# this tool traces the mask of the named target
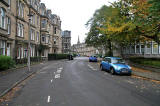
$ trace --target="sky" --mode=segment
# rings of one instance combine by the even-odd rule
[[[108,2],[112,2],[117,0],[41,0],[42,3],[46,3],[45,4],[47,8],[47,9],[51,9],[53,14],[58,14],[56,15],[60,16],[62,23],[62,30],[70,30],[71,32],[71,44],[76,44],[79,36],[80,40],[80,42],[84,42],[87,35],[85,34],[88,33],[88,30],[85,25],[87,22],[93,15],[95,11],[105,4],[105,5],[109,5],[110,3]]]

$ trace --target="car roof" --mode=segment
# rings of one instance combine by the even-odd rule
[[[116,59],[120,59],[122,58],[116,57],[106,57],[104,58]]]

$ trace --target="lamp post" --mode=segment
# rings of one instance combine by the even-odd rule
[[[29,7],[29,15],[28,13],[29,20],[28,27],[29,25],[28,29],[29,27],[28,38],[28,64],[27,62],[28,67],[28,71],[30,71],[30,39],[31,41],[30,37],[31,33],[30,28],[31,16],[32,18],[33,14],[32,15]]]

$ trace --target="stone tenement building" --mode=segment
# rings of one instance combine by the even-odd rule
[[[44,3],[43,2],[42,4],[40,0],[1,0],[0,3],[0,55],[5,55],[10,56],[15,59],[20,59],[27,58],[28,52],[28,43],[29,37],[30,35],[31,45],[31,52],[30,50],[31,57],[38,57],[36,56],[47,57],[49,53],[60,53],[62,52],[61,29],[61,22],[60,17],[54,14],[52,14],[52,11],[47,9]],[[27,15],[31,15],[30,17]]]
[[[71,51],[71,31],[66,30],[62,32],[62,52],[65,53],[70,53]]]

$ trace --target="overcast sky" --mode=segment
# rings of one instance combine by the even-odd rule
[[[78,35],[80,38],[80,42],[84,42],[85,37],[86,37],[85,33],[89,32],[85,26],[86,22],[92,17],[96,9],[99,9],[103,4],[109,5],[109,2],[117,1],[115,0],[41,0],[43,4],[44,3],[45,3],[47,8],[52,10],[52,13],[55,14],[59,15],[61,19],[62,23],[62,30],[70,30],[71,32],[71,42],[72,44],[76,44],[78,39]]]

